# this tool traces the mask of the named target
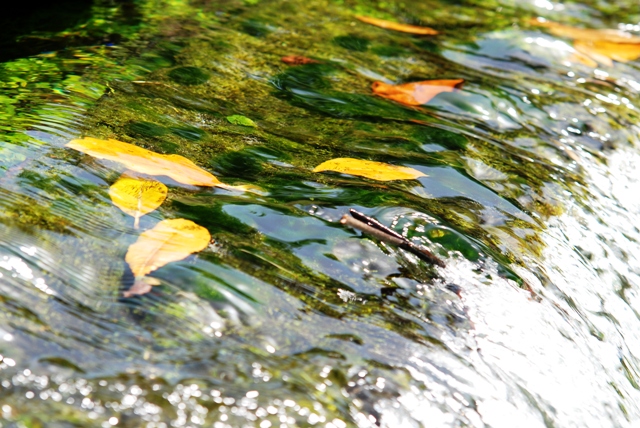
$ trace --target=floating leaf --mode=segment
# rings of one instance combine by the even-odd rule
[[[309,58],[302,56],[292,55],[290,56],[285,56],[281,58],[281,61],[287,64],[292,65],[317,64],[321,62],[310,58]]]
[[[138,229],[139,219],[140,217],[156,209],[163,203],[167,196],[168,190],[164,184],[154,180],[150,180],[126,176],[123,176],[110,187],[109,194],[113,203],[124,212],[134,217],[134,228]]]
[[[356,16],[356,19],[371,25],[386,29],[418,35],[437,35],[438,31],[432,28],[412,25],[398,23],[394,22],[371,17],[361,16]]]
[[[425,104],[441,92],[452,92],[464,83],[464,79],[452,79],[450,80],[430,80],[397,85],[393,85],[378,81],[372,83],[372,89],[375,94],[404,104],[413,106]]]
[[[332,171],[352,175],[360,176],[380,181],[405,180],[415,179],[427,175],[417,170],[409,167],[397,166],[375,161],[362,160],[351,158],[337,158],[322,163],[315,168],[312,172]]]
[[[240,115],[234,115],[226,117],[227,121],[231,123],[231,124],[244,126],[251,127],[256,127],[256,125],[254,121],[244,116]]]
[[[136,278],[136,283],[125,297],[134,294],[143,294],[151,289],[148,285],[156,285],[150,281],[142,278],[148,274],[171,262],[182,260],[191,254],[203,250],[209,244],[211,237],[207,229],[185,219],[170,219],[161,221],[153,228],[142,233],[136,242],[129,247],[125,259]],[[140,290],[148,290],[143,292],[137,292]]]
[[[216,186],[225,188],[229,187],[218,180],[215,176],[196,165],[191,161],[179,155],[172,154],[168,155],[159,154],[134,145],[111,139],[105,140],[88,137],[84,138],[71,140],[66,146],[90,155],[99,159],[105,159],[121,163],[131,170],[141,173],[155,176],[162,175],[167,176],[183,184],[199,186]]]

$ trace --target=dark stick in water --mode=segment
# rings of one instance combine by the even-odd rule
[[[444,262],[425,247],[416,245],[401,235],[383,225],[378,221],[355,210],[351,209],[350,212],[353,218],[346,215],[343,216],[340,221],[343,224],[359,230],[380,240],[408,251],[414,254],[427,263],[434,264],[440,267],[446,267]]]
[[[398,238],[406,242],[406,238],[398,233],[385,226],[381,223],[375,219],[357,211],[354,209],[350,209],[350,213],[352,217],[359,221],[367,224],[372,227],[381,231],[387,234]]]

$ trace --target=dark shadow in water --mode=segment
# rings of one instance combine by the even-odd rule
[[[63,35],[56,35],[56,33],[79,27],[90,19],[93,5],[101,3],[101,0],[61,0],[57,1],[41,0],[25,0],[13,3],[11,13],[3,13],[0,17],[0,62],[4,62],[12,59],[30,56],[50,51],[55,51],[74,46],[98,44],[118,43],[121,39],[120,34],[99,34],[91,35],[70,33]],[[133,24],[139,21],[139,13],[136,8],[133,0],[111,0],[120,7],[120,20],[129,24]]]

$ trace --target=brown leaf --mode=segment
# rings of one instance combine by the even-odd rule
[[[375,94],[404,104],[413,106],[425,104],[441,92],[452,92],[464,83],[464,79],[452,79],[450,80],[432,80],[416,82],[398,85],[392,85],[377,81],[372,84],[372,89]]]
[[[281,61],[289,65],[295,65],[316,64],[321,63],[321,62],[313,59],[302,56],[294,55],[290,55],[292,56],[285,56],[281,58]]]
[[[439,34],[437,30],[427,27],[418,26],[398,23],[394,22],[371,17],[361,16],[355,16],[355,18],[361,21],[371,25],[386,29],[418,35],[435,35]]]
[[[142,295],[147,293],[152,290],[152,286],[159,285],[161,283],[158,279],[150,277],[144,277],[140,278],[137,278],[132,286],[126,291],[122,294],[126,299],[135,295]]]

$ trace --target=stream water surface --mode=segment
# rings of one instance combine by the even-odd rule
[[[3,23],[7,36],[0,40],[0,284],[0,427],[417,427],[640,427],[640,158],[640,62],[588,65],[576,60],[573,42],[529,23],[536,16],[578,27],[622,29],[640,35],[640,8],[636,1],[425,0],[409,4],[397,1],[329,0],[98,0],[28,11]],[[160,153],[182,155],[228,184],[258,186],[256,191],[194,187],[156,176],[169,187],[168,200],[134,227],[133,219],[113,205],[107,191],[126,168],[64,147],[72,139],[85,136],[116,139]],[[205,250],[152,272],[161,283],[145,296],[123,297],[134,280],[124,254],[142,232],[169,218],[186,218],[206,228],[214,239]],[[431,266],[409,253],[342,225],[339,219],[353,207],[438,255],[447,267]],[[431,79],[465,79],[461,89],[436,96],[424,106],[410,107],[373,95],[372,82],[401,83]],[[415,180],[381,182],[349,174],[312,172],[319,163],[342,156],[411,167],[425,174]],[[415,36],[358,22],[356,14],[436,28],[438,36]],[[318,62],[291,66],[280,59],[301,54]],[[243,126],[226,119],[234,114],[250,118],[256,126]]]

